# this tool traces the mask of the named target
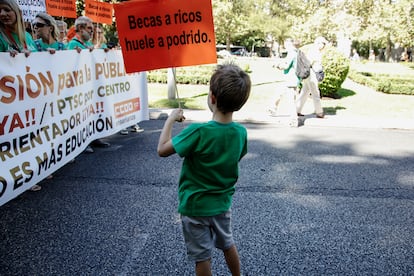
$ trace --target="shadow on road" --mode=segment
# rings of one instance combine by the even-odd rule
[[[414,161],[412,145],[414,133],[378,130],[311,128],[304,127],[296,129],[263,124],[247,124],[249,139],[249,152],[240,163],[240,175],[233,204],[234,234],[239,249],[243,273],[250,275],[308,275],[349,274],[405,275],[414,273],[414,239],[412,232],[414,225]],[[43,181],[41,192],[28,192],[0,207],[0,246],[2,254],[0,261],[0,275],[192,275],[194,265],[187,261],[177,208],[177,182],[182,161],[178,156],[162,159],[157,156],[156,147],[163,120],[150,120],[139,124],[146,130],[142,133],[123,136],[117,134],[105,139],[113,144],[110,148],[98,149],[92,154],[82,154],[72,163],[57,171],[52,180]],[[217,275],[228,275],[227,269],[220,252],[214,251],[213,272]],[[174,134],[184,128],[187,122],[174,128]]]

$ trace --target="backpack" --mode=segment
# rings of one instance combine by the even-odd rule
[[[309,77],[311,68],[311,66],[310,62],[305,55],[301,50],[298,50],[297,56],[296,75],[297,77],[301,79],[305,79]]]
[[[318,82],[322,82],[324,80],[325,74],[323,70],[324,69],[321,69],[316,71],[314,70],[316,78]]]

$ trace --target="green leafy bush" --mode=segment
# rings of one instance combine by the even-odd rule
[[[147,72],[147,81],[151,83],[167,83],[167,69],[160,69],[158,70],[152,70]]]
[[[359,72],[352,69],[349,74],[349,78],[358,83],[370,87],[376,91],[385,93],[390,94],[397,94],[414,95],[414,79],[410,76],[393,75],[383,74],[378,74],[367,72]]]
[[[215,67],[214,65],[199,65],[201,66],[196,66],[182,67],[176,68],[176,79],[177,83],[182,84],[208,84],[212,73]],[[157,83],[167,83],[167,69],[161,69],[157,70],[152,70],[147,73],[147,78],[148,82]]]
[[[337,92],[340,88],[342,84],[345,80],[347,76],[349,71],[350,65],[349,59],[348,59],[334,47],[328,47],[325,51],[322,60],[322,64],[324,68],[325,73],[325,77],[323,81],[319,84],[319,88],[322,96],[334,98],[338,98]]]

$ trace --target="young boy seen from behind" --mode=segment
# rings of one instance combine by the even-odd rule
[[[184,159],[180,176],[178,190],[179,204],[178,211],[181,215],[183,232],[189,259],[196,262],[195,270],[197,275],[211,275],[211,254],[214,247],[223,250],[226,262],[232,275],[240,275],[240,265],[238,253],[233,238],[231,228],[231,203],[239,173],[238,163],[247,152],[247,132],[245,127],[233,121],[233,112],[239,110],[245,103],[250,95],[251,85],[250,77],[236,65],[232,64],[218,65],[210,80],[210,90],[208,96],[208,106],[212,113],[212,120],[205,123],[192,123],[172,139],[172,130],[174,122],[184,120],[183,110],[177,109],[172,112],[165,123],[159,139],[158,152],[159,156],[166,157],[176,153]]]

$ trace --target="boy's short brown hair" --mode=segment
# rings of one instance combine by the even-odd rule
[[[218,65],[210,80],[210,90],[215,97],[216,97],[218,110],[224,113],[229,112],[238,111],[246,102],[249,97],[251,88],[251,81],[249,75],[245,72],[238,66],[234,64],[229,63],[227,64]]]

